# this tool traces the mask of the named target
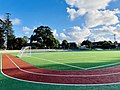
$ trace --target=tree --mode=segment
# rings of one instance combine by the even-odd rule
[[[92,46],[92,42],[88,40],[84,40],[81,44],[81,46],[85,45],[87,48],[91,48]]]
[[[15,38],[13,43],[14,47],[14,49],[19,50],[24,46],[26,46],[27,42],[24,38]]]
[[[6,33],[7,37],[7,49],[13,49],[13,41],[15,38],[14,32],[12,28],[12,23],[9,19],[9,18],[4,21],[5,22],[5,26],[4,29]]]
[[[54,48],[58,47],[59,42],[57,41],[53,35],[52,29],[50,27],[46,26],[39,26],[41,27],[36,27],[38,28],[33,31],[33,35],[31,35],[30,42],[32,46],[36,46],[36,48]],[[37,46],[36,44],[37,42]]]
[[[102,45],[102,48],[105,49],[110,49],[111,48],[112,42],[110,41],[104,41]]]
[[[4,36],[3,23],[4,23],[0,18],[0,48],[3,48],[4,46]]]
[[[0,33],[1,31],[0,36],[1,39],[0,40],[1,45],[0,43],[0,47],[5,47],[7,49],[13,49],[13,43],[12,45],[14,38],[15,40],[15,35],[13,34],[14,32],[12,28],[12,23],[9,19],[9,13],[7,13],[7,16],[5,20],[1,20],[0,18]]]
[[[72,49],[77,49],[78,48],[76,42],[72,42],[70,43],[69,44],[69,48]]]
[[[110,49],[112,48],[112,49],[116,47],[111,41],[98,41],[100,42],[96,42],[93,44],[95,48]]]
[[[69,48],[69,44],[67,40],[63,40],[62,43],[62,48],[64,49],[68,49]]]
[[[53,44],[55,49],[59,48],[59,47],[60,42],[59,41],[55,39]]]
[[[51,49],[55,48],[58,48],[59,42],[60,41],[56,40],[52,35],[50,38],[48,35],[44,41],[44,45],[45,44],[47,48],[53,48]]]

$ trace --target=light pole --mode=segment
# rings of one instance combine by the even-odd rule
[[[116,34],[114,34],[114,42],[116,42]]]
[[[114,34],[114,44],[117,49],[118,45],[118,44],[116,40],[116,34]]]

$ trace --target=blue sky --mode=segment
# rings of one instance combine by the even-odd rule
[[[0,18],[4,19],[5,15],[6,11],[7,12],[11,13],[11,19],[13,22],[13,26],[14,32],[17,37],[27,36],[29,37],[32,33],[35,28],[42,25],[46,25],[50,27],[53,31],[56,38],[60,40],[62,40],[66,39],[71,42],[73,42],[75,41],[79,43],[88,38],[88,36],[91,41],[96,40],[94,41],[109,40],[114,41],[113,38],[113,34],[116,34],[116,39],[117,37],[118,42],[120,42],[120,0],[18,0],[0,0],[1,3],[0,8]]]

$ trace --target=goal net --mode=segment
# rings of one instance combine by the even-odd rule
[[[22,47],[20,51],[17,56],[20,57],[27,57],[31,56],[31,46],[25,46],[27,47]]]

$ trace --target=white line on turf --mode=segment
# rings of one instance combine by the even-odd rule
[[[97,84],[62,84],[58,83],[60,84],[56,83],[51,83],[39,82],[26,80],[20,79],[13,77],[7,75],[3,73],[2,68],[2,55],[1,58],[1,73],[7,77],[10,78],[21,81],[26,82],[40,84],[50,85],[54,85],[67,86],[100,86],[111,85],[115,85],[120,84],[120,82],[115,83],[111,83]]]
[[[120,64],[120,62],[115,63],[109,64],[98,66],[87,68],[86,69],[86,70],[95,69],[103,67],[111,66]]]
[[[55,61],[48,59],[36,57],[31,56],[33,57],[29,57],[31,58],[35,58],[41,60],[48,61],[54,63],[63,65],[76,68],[84,70],[97,69],[102,68],[100,67],[105,67],[115,65],[120,64],[120,62],[116,63],[109,64],[97,66],[88,68],[85,68],[76,66],[63,63]]]
[[[42,58],[34,57],[29,57],[31,58],[35,58],[40,60],[41,59],[42,60],[51,62],[57,64],[61,64],[62,65],[71,67],[84,70],[86,69],[81,67],[75,66],[68,64],[63,63],[50,60]]]
[[[71,67],[71,66],[75,68],[77,67],[79,69],[86,70],[97,69],[98,71],[98,69],[103,67],[107,67],[120,64],[120,62],[109,64],[104,65],[94,66],[89,68],[85,68],[78,66],[80,67],[73,65],[66,64],[64,63],[58,62],[51,60],[43,58],[39,58],[40,59],[51,62],[58,64],[59,64]],[[62,58],[58,59],[56,60],[59,60],[64,59]],[[94,55],[93,57],[95,57]],[[33,58],[35,58],[34,56]],[[37,58],[39,57],[35,57]],[[69,59],[68,57],[67,59]],[[31,58],[32,58],[32,57],[31,56]],[[88,58],[88,57],[87,56],[87,58]]]

